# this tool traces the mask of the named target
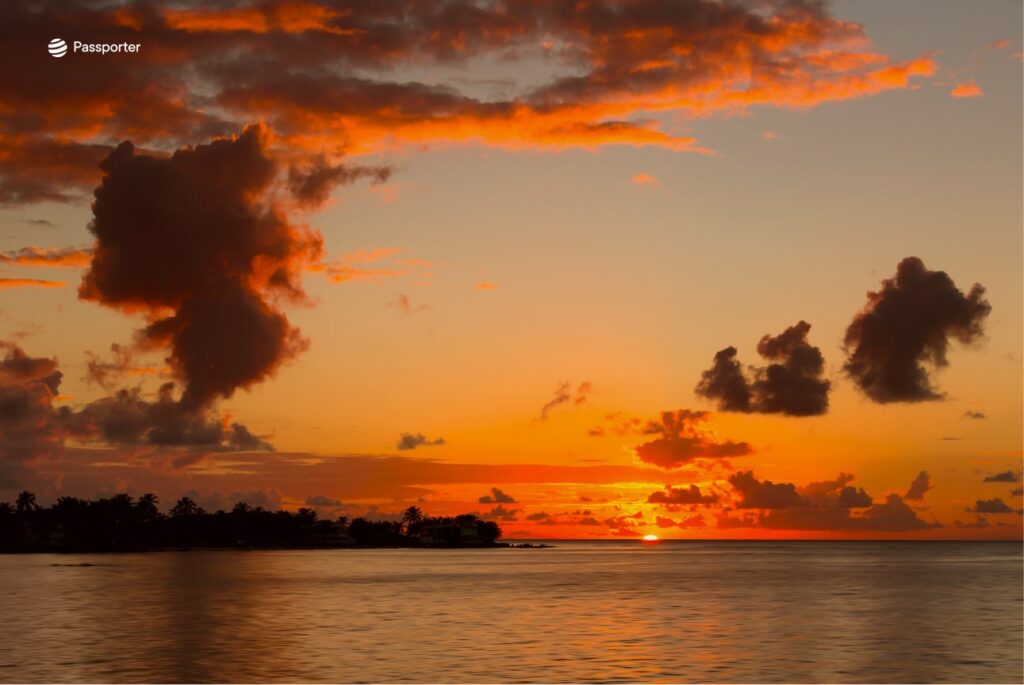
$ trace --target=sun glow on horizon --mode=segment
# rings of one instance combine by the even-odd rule
[[[645,542],[655,542],[659,541],[659,536],[652,534],[648,534],[643,536],[642,540]]]

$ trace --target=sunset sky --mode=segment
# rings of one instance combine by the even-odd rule
[[[267,507],[315,507],[321,516],[389,517],[414,504],[430,514],[473,512],[498,520],[507,537],[821,537],[1020,538],[1024,425],[1024,253],[1022,249],[1022,11],[1020,2],[616,2],[300,1],[133,3],[76,0],[3,3],[0,17],[0,502],[30,488],[46,503],[58,497],[156,492],[165,508],[185,493],[212,510],[243,500]],[[47,54],[54,37],[86,43],[139,43],[138,54]]]

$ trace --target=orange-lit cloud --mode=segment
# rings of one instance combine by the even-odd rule
[[[92,256],[92,250],[80,248],[46,248],[31,246],[0,254],[0,263],[12,264],[22,266],[53,267],[84,267],[90,263]]]
[[[360,282],[380,282],[386,279],[395,278],[407,275],[415,275],[423,280],[414,285],[426,285],[433,276],[433,263],[428,260],[412,257],[396,257],[406,251],[402,248],[390,247],[377,247],[367,250],[361,249],[344,253],[331,262],[310,264],[307,270],[325,273],[328,280],[333,283]]]
[[[376,247],[369,250],[357,250],[342,254],[338,259],[338,262],[345,263],[374,263],[405,251],[401,248],[389,247]]]
[[[361,281],[378,282],[384,279],[399,276],[406,272],[393,269],[374,269],[362,268],[346,265],[327,265],[326,270],[328,280],[333,283],[339,283]]]
[[[322,32],[343,36],[358,34],[358,29],[351,29],[338,25],[338,21],[351,13],[347,10],[336,10],[318,3],[294,2],[276,2],[249,7],[226,8],[217,10],[203,9],[168,9],[163,11],[163,19],[168,27],[176,30],[194,33],[212,32],[219,33],[233,32],[263,34],[273,31],[279,31],[290,34],[300,34],[308,32]],[[123,13],[127,22],[131,14]]]
[[[783,138],[783,136],[773,131],[767,130],[764,130],[761,135],[766,140],[778,140]]]
[[[66,281],[45,280],[41,279],[23,278],[0,278],[0,289],[32,287],[43,288],[60,288],[67,285]]]
[[[681,409],[662,413],[659,421],[649,422],[644,429],[644,434],[653,434],[655,438],[636,446],[636,453],[641,461],[666,469],[675,469],[699,459],[718,459],[748,455],[754,452],[750,443],[727,440],[717,441],[707,426],[709,412]]]
[[[486,291],[493,290],[497,288],[496,284],[492,282],[485,281],[483,282],[479,282],[474,285],[474,289],[478,291]]]
[[[984,95],[982,88],[973,79],[971,80],[957,84],[950,92],[950,96],[957,98],[969,98],[980,97]]]
[[[81,27],[97,42],[134,42],[145,35],[147,48],[129,61],[81,62],[74,71],[55,60],[0,65],[6,100],[0,111],[0,204],[74,199],[97,182],[96,165],[110,149],[96,141],[132,139],[136,144],[167,151],[263,120],[276,134],[276,151],[300,167],[317,158],[311,191],[319,200],[324,189],[318,181],[360,176],[381,182],[389,172],[385,167],[347,167],[339,161],[347,154],[377,152],[408,144],[473,142],[513,149],[595,148],[606,145],[655,146],[677,151],[710,152],[695,139],[667,128],[658,115],[698,117],[740,113],[757,106],[799,109],[908,88],[937,69],[927,54],[899,63],[872,49],[862,26],[833,16],[822,5],[786,3],[753,7],[702,0],[651,6],[597,0],[566,14],[553,5],[486,2],[474,5],[470,20],[465,6],[453,0],[424,4],[403,0],[371,8],[317,0],[245,1],[226,6],[145,9],[138,5],[104,9],[82,0],[70,0],[46,9],[53,22]],[[461,81],[444,77],[451,64],[543,55],[551,69],[535,83],[518,89],[519,95],[482,99],[460,91]],[[36,46],[50,37],[33,6],[17,3],[5,17],[15,54],[37,54]],[[431,85],[400,76],[404,68],[436,68],[438,76]]]

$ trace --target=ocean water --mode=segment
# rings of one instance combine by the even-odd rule
[[[209,682],[323,681],[434,682],[726,681],[731,682],[1022,682],[1024,678],[1024,569],[1020,543],[728,542],[558,542],[555,549],[426,550],[202,551],[112,555],[0,555],[0,681]]]

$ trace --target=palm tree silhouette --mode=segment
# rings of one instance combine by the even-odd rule
[[[15,508],[17,514],[22,515],[37,510],[36,495],[28,491],[22,491],[17,498]]]
[[[181,497],[178,501],[172,508],[170,513],[172,517],[178,518],[192,516],[198,514],[201,510],[195,502],[190,497]]]
[[[423,521],[423,513],[417,506],[411,506],[403,512],[401,522],[404,528],[406,535],[421,522]]]
[[[402,523],[415,523],[423,519],[422,511],[416,506],[411,506],[403,512]]]
[[[158,511],[157,507],[158,499],[156,495],[152,493],[145,493],[137,501],[135,507],[143,520],[150,520],[156,517]]]

